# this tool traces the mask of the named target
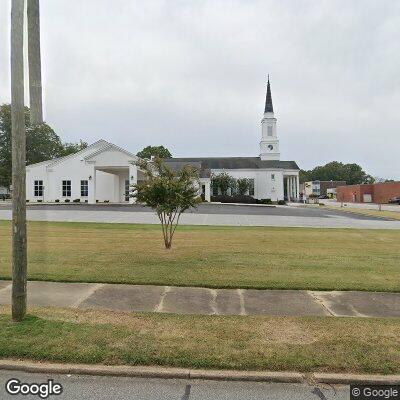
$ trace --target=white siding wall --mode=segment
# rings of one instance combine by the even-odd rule
[[[218,174],[222,172],[225,172],[236,179],[241,178],[245,178],[254,179],[255,189],[254,197],[258,199],[270,199],[273,201],[283,200],[284,196],[283,181],[283,170],[264,169],[260,170],[243,169],[239,170],[235,169],[233,170],[227,169],[223,170],[217,169],[212,171],[213,174]],[[274,174],[275,179],[272,181],[272,174]]]
[[[62,180],[71,180],[71,195],[70,200],[79,199],[83,202],[90,199],[90,193],[93,189],[94,181],[94,172],[95,168],[102,168],[105,166],[116,168],[121,167],[127,169],[125,173],[117,170],[113,173],[96,170],[96,200],[103,202],[107,200],[111,202],[117,202],[124,201],[124,182],[128,177],[129,159],[133,158],[125,154],[114,150],[104,152],[99,154],[94,157],[95,161],[93,164],[86,162],[83,158],[92,153],[97,149],[91,148],[89,151],[81,153],[61,161],[46,169],[47,163],[27,167],[26,187],[27,191],[27,199],[32,202],[39,200],[54,202],[57,198],[60,202],[65,202],[65,197],[62,196]],[[43,180],[44,190],[44,198],[38,198],[34,197],[34,180]],[[81,180],[89,180],[89,197],[81,197]]]
[[[62,180],[71,180],[71,195],[70,200],[78,199],[82,202],[86,200],[91,201],[97,200],[101,202],[105,201],[116,202],[124,201],[125,180],[129,178],[128,168],[132,168],[133,156],[117,149],[113,148],[94,154],[98,150],[96,146],[92,146],[84,151],[60,161],[52,166],[47,167],[51,162],[27,167],[27,198],[30,202],[39,200],[34,195],[34,180],[42,180],[44,187],[44,196],[41,200],[53,202],[57,199],[61,202],[66,201],[62,194]],[[298,176],[298,170],[266,169],[261,170],[257,169],[225,170],[216,169],[211,172],[215,174],[226,172],[236,179],[241,178],[254,179],[254,197],[260,199],[282,200],[284,196],[284,175]],[[80,197],[81,180],[89,180],[89,196],[85,198]],[[94,184],[96,188],[96,199],[92,196]],[[91,154],[89,161],[83,159]],[[104,141],[98,145],[104,147]],[[275,179],[271,179],[273,174]]]

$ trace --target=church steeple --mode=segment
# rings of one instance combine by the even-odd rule
[[[279,144],[279,140],[277,136],[276,126],[277,120],[274,115],[269,77],[268,74],[267,92],[266,97],[265,108],[263,117],[261,121],[262,133],[260,144],[260,156],[261,160],[280,160]]]
[[[271,91],[269,78],[269,74],[268,76],[267,91],[266,97],[265,108],[264,113],[272,112],[273,114],[273,107]]]

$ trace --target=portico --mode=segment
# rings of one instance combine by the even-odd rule
[[[299,179],[298,174],[296,175],[284,175],[284,196],[287,201],[294,201],[298,199],[299,197]]]
[[[138,182],[138,177],[144,179],[143,173],[138,171],[138,168],[135,163],[139,159],[134,155],[122,149],[110,148],[100,150],[88,155],[84,158],[84,162],[90,167],[91,171],[89,178],[88,202],[92,204],[100,201],[98,194],[104,195],[107,190],[109,198],[102,201],[117,202],[128,202],[133,203],[136,199],[129,197],[130,188]],[[108,181],[107,188],[102,187],[105,179]],[[98,179],[99,172],[103,175],[101,180]],[[108,175],[106,179],[104,173]]]

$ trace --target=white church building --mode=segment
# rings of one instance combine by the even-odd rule
[[[130,186],[140,180],[146,179],[145,175],[136,165],[138,158],[135,154],[104,140],[99,140],[86,148],[72,155],[27,166],[26,186],[27,192],[27,199],[31,202],[86,202],[91,203],[102,202],[121,203],[134,201],[129,195]],[[192,165],[199,170],[201,187],[199,190],[208,202],[212,195],[218,194],[214,188],[214,194],[211,183],[212,175],[225,172],[236,179],[241,178],[246,178],[250,180],[250,188],[248,194],[258,199],[285,200],[296,200],[299,196],[299,168],[295,161],[281,161],[277,128],[277,120],[274,114],[270,84],[268,79],[265,107],[261,125],[260,155],[256,157],[226,157],[210,158],[206,157],[190,158],[173,158],[164,160],[173,169],[178,169],[185,165]]]

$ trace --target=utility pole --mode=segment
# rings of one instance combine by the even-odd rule
[[[24,106],[24,81],[23,58],[24,14],[24,0],[12,0],[11,15],[11,107],[12,129],[12,183],[13,187],[12,210],[12,317],[13,321],[21,321],[24,317],[26,312],[27,292],[26,288],[27,284],[27,247],[26,224],[26,189],[25,185],[26,175],[26,140]]]
[[[40,19],[39,0],[27,0],[27,15],[28,37],[28,54],[29,76],[30,117],[30,121],[31,125],[35,125],[43,123],[42,96],[41,62],[40,39]]]

